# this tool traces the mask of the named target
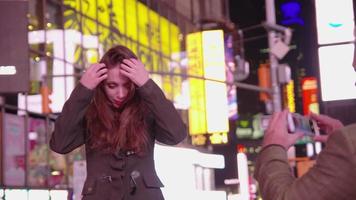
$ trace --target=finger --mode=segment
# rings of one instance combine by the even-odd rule
[[[317,126],[320,128],[318,129],[326,130],[324,129],[328,128],[325,124],[319,123],[317,123]]]
[[[314,113],[310,113],[309,116],[310,118],[318,122],[322,121],[320,116],[319,115]]]
[[[319,115],[313,112],[310,112],[309,115],[312,116],[316,116],[317,117]]]
[[[134,58],[130,58],[129,60],[136,66],[141,62],[139,60]]]
[[[98,78],[99,83],[106,79],[108,76],[109,75],[105,74],[101,76]]]
[[[281,114],[280,118],[281,118],[283,123],[286,124],[288,115],[290,114],[288,109],[284,109]]]
[[[287,118],[288,110],[284,110],[279,112],[278,113],[274,119],[271,121],[273,121],[272,123],[278,122],[281,121],[285,123],[285,122]]]
[[[328,137],[327,135],[315,135],[313,138],[314,141],[324,142],[325,143],[327,141]]]
[[[282,112],[277,112],[273,113],[273,114],[269,122],[268,129],[271,127],[273,127],[276,122],[277,120],[278,122],[279,117],[281,113]]]
[[[331,128],[333,130],[343,127],[343,123],[338,120],[328,116],[324,115],[320,115],[316,117],[318,118],[314,118],[317,122],[318,126],[322,129],[323,126],[326,129]]]
[[[309,116],[311,116],[311,118],[322,123],[324,123],[330,121],[331,118],[328,117],[323,115],[318,115],[313,113]]]
[[[276,126],[277,128],[282,130],[288,132],[287,119],[289,114],[290,114],[288,110],[283,110],[280,115],[278,119],[279,120],[275,122],[279,125]]]
[[[97,66],[97,70],[95,71],[98,71],[104,68],[106,68],[106,65],[103,63],[99,63]]]
[[[124,59],[123,62],[125,64],[132,68],[136,66],[136,64],[130,59]]]
[[[304,135],[302,132],[296,132],[292,134],[292,137],[295,142],[305,136]]]
[[[87,70],[87,72],[92,73],[96,73],[100,67],[100,63],[96,63],[91,65],[90,66]]]
[[[125,64],[121,64],[120,66],[120,70],[122,70],[126,72],[131,73],[133,70],[133,68]]]
[[[100,77],[104,75],[105,74],[107,74],[108,70],[107,68],[101,68],[97,73],[98,76]]]
[[[102,68],[107,66],[103,63],[95,63],[97,64],[93,64],[90,69],[92,72],[96,72],[100,70]]]
[[[96,64],[93,64],[88,67],[87,68],[85,71],[88,72],[94,71],[93,70]]]
[[[130,75],[132,74],[122,69],[120,69],[120,73],[125,76],[129,78],[131,81],[131,77],[133,77]]]

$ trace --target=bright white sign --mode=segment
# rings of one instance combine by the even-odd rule
[[[353,55],[354,44],[347,44],[345,45],[340,45],[321,47],[319,49],[319,59],[321,88],[322,96],[322,100],[325,101],[352,99],[356,98],[356,73],[352,67]]]
[[[17,71],[15,66],[0,66],[0,75],[15,75]]]
[[[316,13],[317,27],[318,37],[318,41],[319,45],[336,43],[353,41],[354,39],[353,33],[354,25],[353,2],[352,0],[315,0]]]
[[[227,88],[225,82],[219,82],[207,80],[205,82],[206,106],[206,116],[208,133],[228,132],[229,127],[228,122],[228,111]],[[225,61],[224,46],[223,31],[219,30],[212,31],[206,31],[202,32],[203,57],[204,67],[204,77],[210,79],[221,81],[226,81],[226,74]]]

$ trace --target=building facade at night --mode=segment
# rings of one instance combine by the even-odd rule
[[[0,125],[1,158],[0,173],[0,188],[15,188],[22,190],[22,194],[30,199],[34,198],[36,191],[28,193],[27,189],[43,189],[48,192],[41,194],[55,199],[73,192],[74,185],[81,181],[79,176],[74,176],[74,171],[83,168],[80,161],[85,160],[83,147],[67,155],[59,155],[49,150],[48,143],[56,117],[86,68],[91,64],[97,62],[106,50],[115,45],[120,44],[129,47],[145,65],[150,73],[150,77],[163,89],[167,98],[171,100],[190,129],[191,136],[183,143],[187,145],[200,144],[214,134],[215,141],[226,142],[228,127],[228,114],[225,53],[224,45],[227,40],[227,33],[221,30],[220,22],[228,21],[227,0],[196,1],[192,0],[104,0],[37,0],[35,1],[3,1],[15,9],[13,2],[21,2],[24,9],[15,12],[25,12],[27,44],[22,44],[25,50],[28,46],[29,61],[27,66],[29,79],[27,89],[15,93],[2,88],[0,93],[2,97]],[[207,125],[209,121],[214,121],[211,102],[208,98],[214,95],[214,91],[221,91],[217,98],[225,107],[215,117],[223,116],[220,124]],[[202,47],[204,40],[220,41],[218,46]],[[192,92],[204,90],[199,99],[192,97]],[[209,60],[212,54],[221,55],[220,60]],[[190,47],[198,44],[202,55],[198,55],[195,49]],[[8,190],[5,199],[17,198]],[[236,115],[237,103],[231,102],[235,107],[232,115]],[[203,126],[193,120],[197,118],[202,119]],[[9,19],[7,23],[16,25],[16,21]],[[5,33],[2,38],[11,37],[11,33]],[[193,61],[201,63],[189,68]],[[200,38],[192,36],[193,33],[200,34]],[[0,189],[0,198],[6,190]],[[216,65],[221,68],[211,70]],[[213,185],[203,187],[213,189]],[[196,71],[203,70],[203,74]],[[212,30],[204,33],[203,30]],[[205,102],[198,106],[200,101]],[[188,38],[193,41],[188,43]],[[205,136],[195,137],[200,134]],[[199,114],[203,111],[204,115]]]

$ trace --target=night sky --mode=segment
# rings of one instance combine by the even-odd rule
[[[293,35],[291,45],[296,47],[295,49],[291,49],[285,57],[279,63],[287,63],[291,67],[293,79],[296,80],[300,74],[300,70],[303,70],[304,75],[314,76],[318,74],[317,68],[318,64],[316,50],[315,12],[313,2],[312,0],[275,0],[276,22],[281,26],[285,17],[281,8],[288,3],[295,3],[300,6],[300,10],[297,14],[302,23],[296,23],[284,25],[290,27],[293,31]],[[267,32],[264,28],[259,28],[251,30],[247,30],[247,28],[260,24],[266,20],[265,13],[265,0],[229,0],[230,10],[230,20],[235,23],[238,28],[243,30],[245,42],[244,44],[246,60],[250,63],[250,75],[248,79],[243,82],[258,85],[257,70],[260,63],[265,63],[268,59],[269,54],[260,50],[266,50],[268,47]],[[259,101],[258,92],[250,91],[243,89],[241,89],[237,92],[239,104],[239,113],[248,115],[260,112],[265,112],[265,104]],[[300,109],[301,105],[297,105],[297,111]],[[260,39],[253,39],[257,37]]]

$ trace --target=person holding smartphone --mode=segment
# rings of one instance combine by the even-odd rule
[[[55,128],[50,140],[50,148],[57,153],[66,154],[84,144],[86,149],[87,177],[82,192],[83,200],[119,200],[123,199],[138,200],[164,200],[160,189],[163,185],[156,174],[153,156],[155,140],[168,145],[174,145],[184,140],[187,135],[186,127],[173,105],[165,96],[163,92],[155,82],[149,78],[149,75],[143,64],[131,50],[124,46],[119,45],[109,49],[101,59],[100,63],[92,64],[85,72],[70,97],[66,102],[60,115],[55,121]]]
[[[351,200],[356,199],[356,191],[355,187],[356,183],[356,124],[344,127],[340,121],[324,115],[311,114],[310,117],[317,122],[320,129],[326,133],[325,135],[314,136],[314,140],[327,142],[325,148],[321,151],[316,160],[316,164],[303,176],[296,178],[292,172],[287,157],[287,151],[297,140],[303,136],[303,133],[297,132],[292,134],[287,131],[287,120],[288,110],[283,111],[274,113],[270,121],[263,140],[262,149],[258,156],[256,164],[255,177],[258,182],[263,200],[297,200],[301,199],[306,200],[342,200]]]

